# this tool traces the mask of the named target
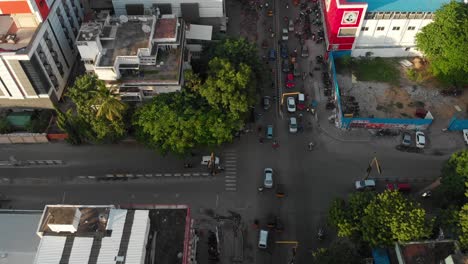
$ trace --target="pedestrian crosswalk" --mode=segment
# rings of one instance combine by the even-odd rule
[[[233,192],[237,191],[237,155],[235,151],[224,151],[223,154],[224,160],[225,166],[224,164],[225,170],[225,181],[224,185],[225,187],[225,191]]]

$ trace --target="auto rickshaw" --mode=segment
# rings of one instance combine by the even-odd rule
[[[267,12],[267,16],[272,17],[273,15],[273,11],[272,10],[268,10]]]

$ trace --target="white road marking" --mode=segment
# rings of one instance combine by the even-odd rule
[[[234,160],[227,160],[224,162],[229,163],[236,163],[236,161]]]
[[[154,174],[158,177],[162,176],[162,174],[158,173],[156,174]]]
[[[192,174],[188,173],[184,173],[183,176],[190,176]],[[195,175],[195,174],[194,173],[194,175]]]
[[[181,173],[175,173],[174,176],[177,177],[181,176]]]
[[[226,183],[225,186],[230,187],[236,187],[236,184],[234,183]]]
[[[238,189],[234,188],[225,188],[226,191],[235,191]]]
[[[200,173],[194,173],[191,175],[196,176],[200,176]]]
[[[225,178],[235,178],[233,179],[238,178],[236,176],[226,175]]]
[[[228,183],[235,183],[238,181],[234,179],[226,179],[225,182]]]
[[[202,173],[203,176],[208,176],[210,174],[208,173]]]
[[[166,173],[165,172],[164,176],[168,177],[173,175],[170,173]]]

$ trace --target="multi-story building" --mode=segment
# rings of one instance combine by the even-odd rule
[[[439,0],[435,1],[419,0],[406,1],[402,0],[385,1],[379,0],[324,0],[323,5],[323,9],[325,24],[327,51],[350,51],[352,56],[364,56],[368,54],[373,56],[388,57],[414,56],[422,54],[416,49],[415,37],[418,32],[426,25],[432,22],[435,11],[451,0]]]
[[[63,263],[76,264],[115,264],[174,263],[191,264],[194,257],[192,237],[194,233],[191,227],[190,210],[185,206],[175,205],[171,206],[143,205],[138,208],[125,208],[121,206],[105,205],[88,206],[82,205],[47,205],[44,210],[36,233],[41,238],[33,264],[59,264]]]
[[[151,14],[153,9],[158,8],[161,14],[173,14],[181,18],[187,23],[206,25],[213,25],[215,31],[226,31],[227,18],[226,13],[225,0],[150,0],[104,0],[98,1],[86,0],[89,7],[96,10],[104,10],[102,9],[114,10],[115,15],[146,15]]]
[[[185,28],[183,20],[173,15],[153,15],[131,16],[121,15],[117,17],[109,15],[109,12],[101,12],[95,20],[82,26],[75,41],[87,71],[95,73],[99,79],[106,81],[108,86],[117,88],[121,95],[122,100],[131,101],[138,101],[157,94],[178,91],[183,84],[183,72],[185,59],[189,57],[185,48]]]
[[[77,36],[84,15],[82,6],[79,0],[22,0],[10,1],[0,0],[0,107],[52,108],[54,103],[61,98],[73,65],[78,54],[74,41]]]

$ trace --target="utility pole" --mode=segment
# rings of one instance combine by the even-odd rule
[[[365,180],[367,180],[372,170],[372,166],[375,164],[377,170],[380,176],[382,173],[382,169],[375,155],[374,157],[369,164],[366,171],[367,173],[364,179]]]

